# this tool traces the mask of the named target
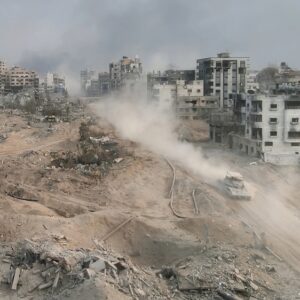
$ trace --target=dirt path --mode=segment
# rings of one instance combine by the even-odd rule
[[[290,208],[286,204],[283,200],[271,195],[269,197],[264,195],[260,190],[255,197],[251,201],[240,203],[240,212],[241,218],[249,223],[259,233],[265,233],[267,242],[272,250],[277,254],[295,270],[300,273],[300,220]]]

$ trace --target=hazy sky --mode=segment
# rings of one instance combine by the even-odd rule
[[[233,55],[250,56],[253,68],[257,68],[285,60],[293,67],[300,68],[300,0],[150,0],[0,0],[0,59],[4,59],[11,65],[20,64],[34,69],[42,73],[48,70],[64,70],[75,74],[84,67],[93,67],[106,70],[109,62],[117,60],[123,55],[134,56],[138,54],[144,63],[145,69],[149,71],[172,64],[179,68],[194,68],[196,59],[201,57],[214,56],[217,52],[230,51]]]

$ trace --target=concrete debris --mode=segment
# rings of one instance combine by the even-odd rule
[[[82,123],[79,130],[80,140],[77,147],[78,151],[74,152],[71,151],[51,152],[52,161],[50,166],[52,167],[66,169],[74,169],[85,175],[91,176],[96,177],[106,176],[114,163],[119,163],[125,159],[122,156],[128,155],[118,144],[115,140],[107,136],[103,136],[99,138],[91,136],[91,134],[98,134],[97,132],[93,132],[93,125],[89,123]]]
[[[88,269],[84,269],[84,276],[86,279],[90,279],[96,276],[96,272],[93,270],[89,268]]]
[[[136,267],[128,260],[118,254],[112,252],[107,249],[99,250],[82,249],[74,250],[65,249],[58,245],[48,240],[40,240],[36,241],[26,240],[19,243],[9,254],[12,260],[12,265],[16,266],[13,277],[11,289],[16,290],[20,281],[31,282],[27,285],[21,284],[20,292],[23,296],[28,293],[35,293],[35,295],[46,292],[52,287],[52,295],[58,295],[72,286],[81,285],[84,281],[97,277],[118,288],[122,292],[129,295],[131,294],[147,299],[162,299],[163,292],[153,271],[151,282],[149,282],[149,275],[142,270]],[[7,278],[11,277],[11,272],[7,271]],[[24,268],[24,272],[20,271]]]
[[[11,288],[12,290],[16,290],[17,288],[18,283],[19,281],[21,270],[20,268],[16,268],[14,275],[13,282]]]
[[[118,158],[114,159],[114,161],[115,163],[119,163],[125,159],[123,158]]]
[[[106,269],[105,261],[101,259],[98,259],[98,260],[91,264],[90,264],[89,268],[95,271],[96,272],[100,272]]]

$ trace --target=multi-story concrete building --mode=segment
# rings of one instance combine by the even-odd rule
[[[291,68],[284,62],[282,62],[279,67],[279,71],[276,77],[276,82],[275,93],[296,94],[294,93],[299,94],[300,92],[300,72],[299,70],[295,70]]]
[[[211,111],[218,108],[218,101],[217,97],[213,96],[203,96],[203,81],[190,81],[178,80],[175,82],[168,83],[166,82],[157,83],[152,86],[151,100],[157,103],[162,109],[170,110],[174,110],[178,118],[185,119],[189,119],[196,120],[202,117],[208,116]]]
[[[136,81],[141,79],[142,73],[142,64],[138,56],[137,56],[133,59],[126,57],[128,56],[123,56],[123,57],[119,62],[115,63],[110,63],[109,66],[109,72],[111,81],[112,89],[117,90],[125,86],[129,86],[132,87],[135,83]]]
[[[47,73],[45,80],[45,85],[46,91],[56,93],[61,93],[65,92],[65,77],[60,75],[56,73]]]
[[[220,100],[220,108],[231,108],[233,105],[233,96],[242,93],[246,93],[247,71],[249,68],[249,57],[230,57],[229,53],[220,53],[215,57],[205,58],[197,60],[196,80],[203,80],[204,84],[204,95],[209,96],[218,96]]]
[[[218,109],[218,98],[215,96],[204,96],[203,85],[203,81],[199,80],[195,80],[187,82],[183,80],[178,80],[176,83],[176,100],[175,102],[176,116],[182,119],[189,119],[196,120],[204,117],[208,117],[212,111]]]
[[[98,74],[98,81],[99,91],[100,95],[106,95],[110,93],[111,89],[111,82],[109,73],[105,72],[103,72]]]
[[[97,73],[93,70],[85,69],[80,72],[80,77],[81,91],[82,95],[88,96],[87,95],[87,86],[90,85],[90,81],[93,79],[96,79],[95,74]]]
[[[152,86],[151,93],[149,90],[149,94],[148,96],[150,101],[156,102],[160,108],[169,110],[170,109],[174,106],[176,98],[176,85],[175,83],[171,84],[167,83],[157,83]]]
[[[276,95],[272,96],[249,94],[238,99],[236,107],[237,111],[237,124],[238,122],[241,134],[232,134],[230,144],[232,148],[237,149],[249,155],[262,157],[264,161],[279,164],[296,164],[300,163],[300,96],[296,96]]]
[[[251,92],[255,93],[259,91],[259,84],[257,80],[257,76],[259,72],[257,71],[251,70],[249,71],[248,71],[246,83],[246,92],[249,93],[247,92],[251,93]]]
[[[0,61],[0,95],[5,93],[5,88],[7,81],[7,70],[8,72],[6,65],[4,61]]]
[[[154,85],[156,85],[156,90],[159,89],[164,89],[166,92],[168,89],[168,87],[161,87],[165,84],[171,84],[175,85],[178,80],[182,80],[186,82],[190,82],[195,80],[195,70],[167,70],[163,72],[161,72],[161,71],[149,73],[147,75],[147,92],[149,100],[153,99],[153,93]]]
[[[7,91],[12,92],[17,92],[23,89],[28,88],[38,88],[39,86],[39,79],[37,73],[20,67],[14,67],[10,69],[9,69],[7,74],[7,82],[6,87]]]

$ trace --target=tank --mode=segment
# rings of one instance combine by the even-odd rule
[[[244,182],[243,177],[240,173],[234,172],[227,172],[227,173],[224,179],[224,183],[225,189],[227,193],[231,198],[238,199],[250,200],[251,199],[251,195],[250,194],[246,188]]]

